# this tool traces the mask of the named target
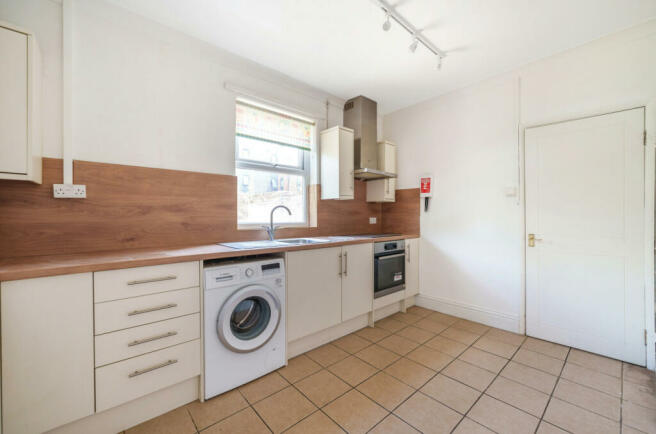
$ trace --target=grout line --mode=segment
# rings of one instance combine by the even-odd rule
[[[546,404],[539,422],[538,426],[535,431],[537,434],[537,430],[544,419],[544,417],[553,397],[554,392],[560,381],[562,374],[567,363],[567,359],[568,359],[571,351],[571,347],[569,347],[563,365],[557,378],[548,400]],[[552,424],[558,428],[565,429],[560,427],[555,424]],[[546,422],[551,424],[551,422],[546,421]]]

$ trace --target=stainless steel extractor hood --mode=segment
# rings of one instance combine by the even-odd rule
[[[354,177],[359,179],[368,180],[388,178],[395,178],[396,174],[379,170],[378,165],[377,124],[377,103],[374,101],[363,96],[359,96],[346,101],[344,108],[344,126],[354,130],[354,147],[355,151],[354,160]]]

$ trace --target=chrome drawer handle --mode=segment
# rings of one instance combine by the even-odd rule
[[[394,258],[403,256],[406,254],[404,253],[398,253],[400,254],[396,254],[385,256],[379,257],[375,259],[378,259],[379,261],[381,260],[385,260]]]
[[[176,307],[179,305],[176,303],[169,303],[169,304],[138,310],[131,311],[126,315],[131,316],[152,312]]]
[[[176,363],[179,361],[176,359],[170,359],[170,360],[158,364],[144,369],[138,370],[136,370],[129,374],[128,377],[131,378],[150,372]]]
[[[127,284],[128,285],[132,286],[133,285],[143,284],[156,282],[165,281],[177,279],[177,276],[173,275],[169,275],[167,276],[159,277],[147,279],[140,280],[128,281]]]
[[[179,333],[175,331],[171,331],[166,333],[159,335],[141,339],[135,340],[131,342],[128,343],[128,347],[130,347],[146,343],[165,338],[177,335]]]

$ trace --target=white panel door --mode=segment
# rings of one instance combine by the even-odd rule
[[[646,362],[644,335],[644,148],[643,144],[644,109],[634,109],[621,112],[527,129],[525,134],[526,158],[526,316],[528,335],[642,365]],[[530,247],[529,234],[535,235],[534,247]]]

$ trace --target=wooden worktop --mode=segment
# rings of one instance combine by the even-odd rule
[[[160,248],[152,249],[135,249],[65,255],[53,255],[24,257],[0,259],[0,281],[6,281],[48,276],[126,268],[190,261],[205,260],[263,254],[331,247],[346,245],[414,238],[418,238],[419,234],[403,234],[403,235],[378,238],[364,237],[351,240],[342,240],[337,237],[320,237],[332,240],[329,242],[311,245],[294,246],[260,249],[235,249],[216,244],[212,244],[164,249]]]

